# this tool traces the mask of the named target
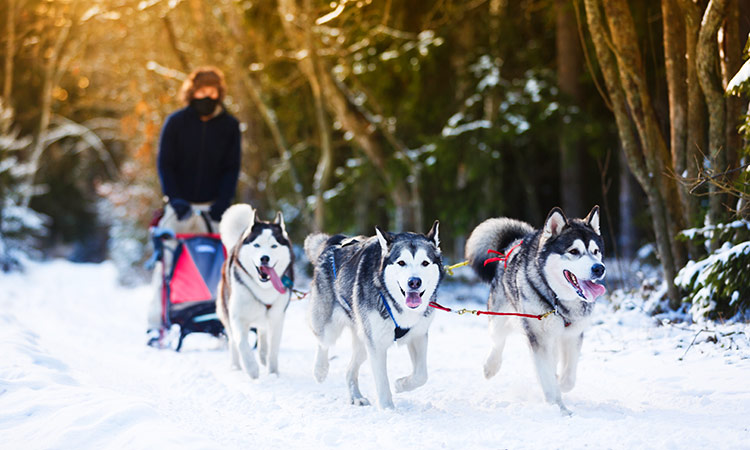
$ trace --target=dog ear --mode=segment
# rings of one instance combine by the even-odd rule
[[[545,222],[542,234],[542,239],[543,241],[554,237],[560,234],[564,226],[567,226],[567,219],[562,210],[558,207],[554,207],[550,212]]]
[[[600,228],[600,224],[599,205],[595,205],[589,213],[584,220],[586,224],[590,226],[594,230],[597,235],[601,235]]]
[[[254,224],[257,223],[257,213],[254,208],[250,208],[250,211],[247,217],[247,223],[246,227],[242,233],[240,237],[240,242],[244,242],[247,237],[251,234]]]
[[[436,220],[435,221],[432,226],[432,227],[429,231],[425,236],[431,241],[432,241],[437,248],[439,248],[440,241],[439,238],[439,222],[440,221]]]
[[[253,224],[257,224],[262,222],[261,221],[257,213],[257,211],[253,210]]]
[[[376,226],[376,235],[384,254],[388,251],[388,247],[389,247],[393,240],[393,236],[389,232],[381,230],[379,226]]]
[[[281,211],[278,211],[274,220],[274,224],[279,225],[281,229],[282,233],[283,236],[287,239],[288,239],[288,235],[286,229],[284,220],[283,215]]]

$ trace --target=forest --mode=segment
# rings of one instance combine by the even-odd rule
[[[281,210],[295,244],[314,231],[372,235],[375,226],[423,232],[438,218],[445,262],[460,262],[468,233],[487,217],[509,216],[540,226],[551,208],[560,205],[569,217],[583,217],[595,204],[601,207],[607,258],[627,262],[657,264],[664,284],[663,309],[686,309],[715,319],[732,317],[750,307],[750,287],[742,276],[750,266],[750,213],[748,181],[750,66],[750,3],[746,0],[328,0],[1,0],[0,11],[0,264],[5,272],[22,268],[24,258],[61,257],[80,262],[116,261],[124,284],[144,279],[143,264],[151,254],[147,227],[164,200],[156,170],[159,137],[166,116],[183,106],[177,94],[188,72],[206,64],[221,68],[228,80],[224,107],[242,123],[242,166],[235,201],[251,203],[268,220]]]

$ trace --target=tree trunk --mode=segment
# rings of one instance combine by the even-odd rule
[[[696,62],[699,81],[706,100],[709,113],[709,139],[708,160],[711,169],[709,173],[717,173],[726,171],[726,106],[721,82],[721,78],[717,72],[719,64],[718,58],[717,33],[725,16],[726,0],[710,0],[702,19],[696,50]],[[709,187],[709,214],[708,219],[711,224],[716,224],[722,221],[724,208],[722,204],[724,197],[720,193],[715,184],[711,183]],[[711,245],[712,249],[718,248],[718,242],[713,239]]]
[[[564,99],[564,103],[573,104],[580,107],[583,95],[579,81],[583,65],[581,49],[579,43],[576,19],[573,10],[573,6],[570,0],[555,0],[556,30],[556,61],[559,91]],[[563,121],[560,125],[559,139],[558,143],[560,152],[560,188],[562,207],[569,216],[578,217],[585,213],[583,205],[583,200],[581,160],[581,145],[568,125]]]
[[[674,0],[661,0],[666,77],[668,88],[670,136],[670,147],[672,159],[672,167],[677,177],[685,176],[687,164],[686,150],[687,144],[687,89],[686,36],[685,27],[682,15]],[[680,183],[678,192],[683,205],[687,205],[689,195],[686,183]]]
[[[619,196],[618,200],[619,206],[619,214],[620,220],[618,232],[618,243],[620,250],[620,256],[627,261],[631,260],[635,256],[636,250],[636,235],[634,221],[633,219],[636,213],[634,197],[634,188],[632,180],[632,176],[628,169],[628,163],[625,152],[619,152]]]
[[[384,180],[388,191],[394,204],[395,210],[393,227],[399,230],[413,227],[413,219],[409,213],[410,202],[408,188],[404,179],[392,177],[386,165],[386,157],[381,142],[377,126],[367,119],[349,100],[345,93],[339,88],[330,71],[321,63],[321,69],[319,75],[319,80],[321,91],[329,109],[341,124],[343,129],[352,133],[355,141],[361,148],[371,163]],[[304,48],[304,43],[301,39],[300,32],[296,28],[299,15],[295,0],[279,0],[278,7],[279,13],[283,27],[291,43],[298,49]],[[300,69],[306,71],[310,70],[309,58],[305,57],[300,59]]]
[[[723,50],[723,58],[721,58],[722,76],[722,86],[724,90],[733,76],[738,72],[743,63],[742,53],[743,45],[741,41],[739,26],[740,17],[739,0],[728,0],[725,24],[723,30],[720,46]],[[737,129],[742,123],[741,119],[743,102],[738,96],[729,96],[725,97],[726,107],[726,164],[729,169],[739,166],[739,157],[742,147],[742,138]],[[731,184],[737,177],[737,171],[727,180]]]
[[[684,226],[682,210],[676,181],[671,172],[671,156],[661,131],[658,119],[652,103],[634,22],[626,0],[605,0],[604,7],[611,32],[610,34],[617,60],[621,82],[633,121],[636,127],[647,167],[660,193],[661,207],[665,209],[664,213],[674,266],[679,268],[687,262],[685,246],[677,237]]]
[[[246,89],[251,99],[260,112],[269,130],[283,164],[287,166],[295,195],[296,204],[303,216],[307,217],[306,210],[307,212],[306,203],[303,194],[302,184],[292,161],[291,152],[281,131],[275,111],[264,101],[261,88],[258,82],[249,74],[242,78]]]
[[[305,48],[309,57],[300,60],[300,64],[306,64],[302,70],[306,75],[313,95],[316,123],[318,131],[320,149],[321,153],[314,177],[313,188],[316,201],[314,216],[315,220],[315,231],[323,231],[325,223],[325,205],[324,192],[328,185],[333,167],[333,152],[331,142],[330,130],[324,109],[319,79],[321,70],[320,62],[312,31],[311,17],[312,7],[309,0],[305,0],[304,34]]]
[[[625,95],[618,72],[618,64],[608,45],[609,38],[605,28],[598,0],[584,0],[588,25],[611,101],[621,143],[631,171],[645,191],[650,209],[656,241],[657,252],[663,268],[671,307],[676,309],[680,303],[680,297],[674,282],[676,270],[667,224],[667,209],[656,181],[662,174],[650,170],[639,147],[638,138],[634,132]],[[629,68],[622,67],[621,72]],[[645,153],[649,148],[643,148]]]
[[[22,195],[21,206],[28,207],[31,199],[34,195],[34,185],[37,173],[41,163],[41,157],[46,147],[45,138],[51,120],[52,110],[53,92],[60,68],[59,63],[72,26],[72,20],[67,20],[56,37],[50,54],[44,66],[44,75],[41,96],[40,115],[38,128],[34,138],[33,149],[28,162],[29,166],[29,173],[25,184],[27,185]]]
[[[4,65],[4,70],[3,97],[5,104],[9,107],[13,107],[12,97],[13,77],[14,72],[15,42],[16,36],[15,27],[16,5],[15,0],[7,0],[6,35],[6,47]]]

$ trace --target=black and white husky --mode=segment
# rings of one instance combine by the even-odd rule
[[[216,308],[217,314],[224,326],[228,337],[233,367],[241,367],[252,378],[258,378],[259,368],[248,336],[250,328],[256,328],[260,362],[268,367],[269,373],[278,374],[278,354],[286,309],[289,304],[293,279],[293,252],[280,211],[273,222],[260,221],[254,209],[248,204],[239,204],[231,207],[223,214],[219,227],[222,242],[228,253],[223,267]]]
[[[490,331],[493,345],[484,367],[485,378],[492,378],[500,369],[504,344],[513,324],[520,324],[529,341],[538,377],[547,401],[558,405],[563,412],[570,413],[562,402],[561,391],[566,392],[574,387],[584,330],[588,327],[595,299],[604,293],[605,288],[599,284],[605,274],[605,267],[602,263],[603,245],[599,224],[599,209],[596,205],[585,219],[567,219],[562,210],[556,207],[551,210],[541,230],[536,230],[527,223],[507,218],[488,219],[474,229],[466,244],[466,256],[481,279],[492,284],[487,308],[496,312],[516,312],[537,315],[554,312],[540,321],[534,318],[510,319],[505,316],[491,316]],[[492,255],[488,255],[488,250],[502,252],[505,260],[485,263]],[[560,373],[556,375],[558,362]]]
[[[319,342],[313,376],[321,383],[326,377],[329,369],[328,352],[346,326],[351,330],[353,352],[346,376],[350,402],[356,405],[368,405],[369,401],[360,393],[358,382],[359,368],[366,358],[370,358],[380,408],[394,408],[386,367],[386,351],[395,342],[407,345],[413,366],[411,375],[396,380],[395,387],[397,392],[408,391],[423,385],[427,379],[426,355],[428,329],[433,317],[429,302],[433,300],[444,275],[436,221],[430,231],[425,235],[408,232],[393,234],[376,227],[376,237],[350,237],[339,235],[314,234],[307,237],[304,245],[306,254],[314,267],[314,276],[311,288],[308,321]]]

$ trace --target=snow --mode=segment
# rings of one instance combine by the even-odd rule
[[[395,412],[347,405],[344,377],[349,356],[349,340],[344,335],[333,350],[329,378],[319,385],[311,377],[316,343],[305,322],[305,301],[293,302],[288,309],[278,377],[264,373],[254,382],[241,372],[230,370],[228,353],[220,341],[205,335],[189,335],[181,353],[146,347],[144,328],[149,287],[124,288],[117,285],[115,264],[77,265],[59,260],[44,263],[29,263],[26,272],[0,275],[0,432],[3,448],[126,448],[130,449],[299,448],[617,448],[714,448],[731,449],[748,448],[750,403],[750,344],[744,323],[710,325],[706,331],[694,325],[663,326],[634,306],[637,302],[611,304],[605,300],[598,303],[592,329],[586,334],[576,387],[562,398],[575,415],[563,417],[557,408],[544,402],[523,337],[515,335],[508,339],[504,365],[495,379],[484,380],[481,367],[489,346],[485,318],[437,313],[431,329],[428,357],[430,377],[426,385],[412,392],[394,394]],[[463,282],[442,286],[439,300],[447,306],[457,306],[457,298],[478,309],[487,293],[487,287]],[[389,371],[391,382],[411,369],[407,350],[396,346],[389,351]],[[374,400],[373,380],[367,362],[361,369],[362,393]]]
[[[726,92],[732,94],[738,94],[741,86],[746,83],[750,82],[750,60],[747,60],[740,69],[733,77],[727,85]]]

